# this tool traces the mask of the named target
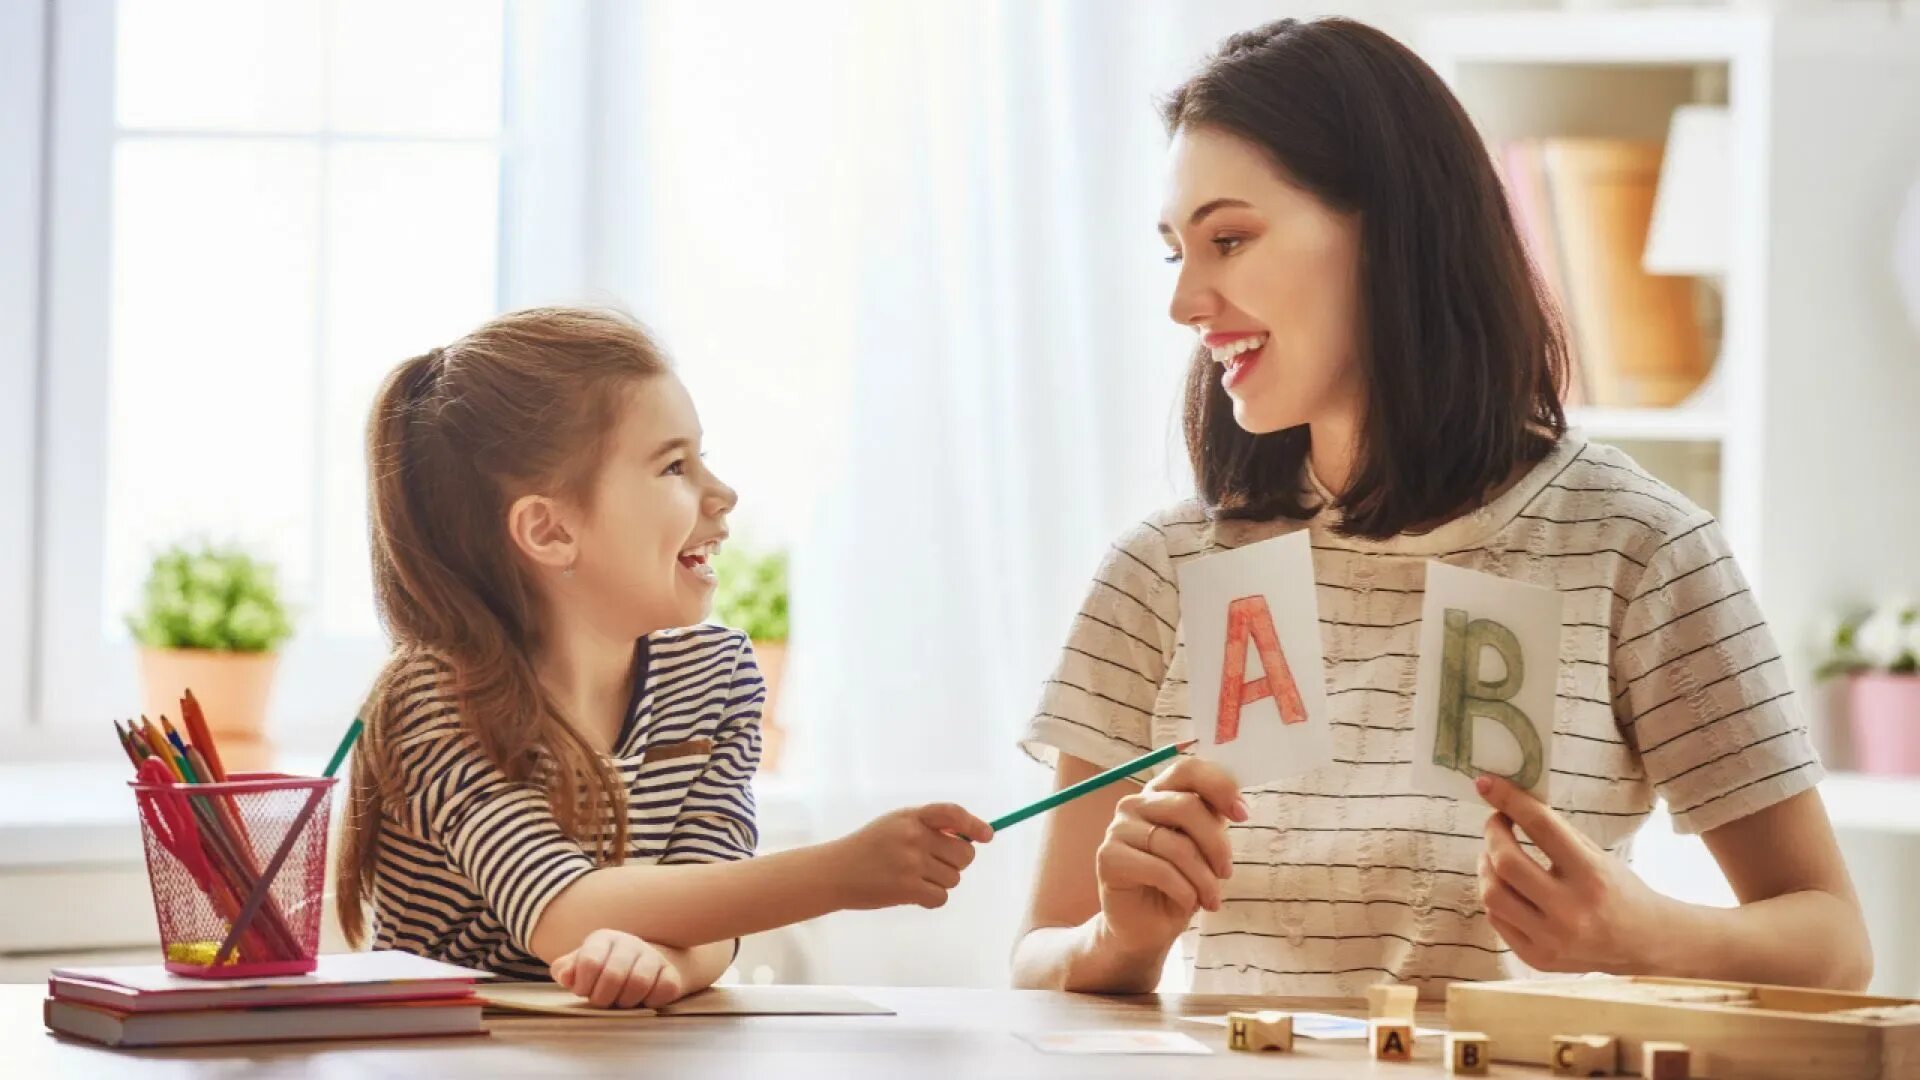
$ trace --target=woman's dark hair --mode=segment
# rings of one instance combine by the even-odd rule
[[[1334,503],[1344,534],[1379,539],[1431,526],[1479,503],[1523,465],[1541,457],[1567,428],[1561,400],[1570,361],[1560,316],[1524,250],[1490,156],[1462,107],[1434,72],[1393,37],[1350,19],[1285,20],[1231,36],[1162,106],[1168,133],[1199,127],[1232,134],[1263,150],[1283,176],[1338,212],[1357,212],[1360,220],[1360,303],[1356,341],[1367,389],[1351,481]],[[1184,433],[1198,490],[1217,518],[1311,518],[1303,468],[1310,441],[1305,426],[1257,436],[1240,428],[1206,350],[1198,349],[1187,378]]]

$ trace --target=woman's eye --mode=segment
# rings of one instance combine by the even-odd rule
[[[663,475],[684,475],[686,463],[684,459],[679,459],[670,464],[665,470]]]
[[[1235,236],[1224,236],[1215,238],[1212,242],[1221,255],[1227,255],[1237,248],[1244,242],[1244,238]]]
[[[1169,264],[1179,264],[1182,260],[1181,252],[1176,251],[1171,251],[1163,257],[1163,261]]]

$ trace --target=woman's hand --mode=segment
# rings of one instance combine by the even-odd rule
[[[935,804],[887,813],[853,833],[826,846],[833,856],[831,871],[845,887],[842,908],[872,909],[911,903],[930,909],[942,907],[976,853],[971,841],[989,842],[993,835],[990,827],[974,815],[954,804]]]
[[[557,958],[549,968],[553,980],[598,1008],[658,1008],[683,996],[685,979],[672,957],[679,950],[663,950],[635,936],[618,930],[602,929],[592,932],[578,948]]]
[[[1648,948],[1659,948],[1664,909],[1673,903],[1647,886],[1625,864],[1569,825],[1558,813],[1503,778],[1482,775],[1475,785],[1496,811],[1485,824],[1486,843],[1479,864],[1480,899],[1492,925],[1522,961],[1538,971],[1640,973],[1650,970],[1644,957]],[[1514,830],[1516,824],[1551,862],[1544,867],[1521,847]]]
[[[1224,882],[1233,873],[1227,821],[1246,821],[1249,812],[1232,777],[1216,764],[1187,756],[1147,784],[1142,792],[1122,798],[1094,859],[1105,934],[1125,951],[1162,951],[1186,929],[1198,907],[1219,910]]]

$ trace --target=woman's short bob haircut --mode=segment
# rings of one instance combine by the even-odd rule
[[[1528,259],[1488,152],[1460,104],[1428,66],[1389,35],[1349,19],[1285,20],[1232,36],[1162,106],[1168,131],[1199,127],[1236,136],[1262,150],[1283,176],[1336,210],[1360,217],[1360,297],[1355,340],[1367,390],[1350,483],[1333,498],[1343,534],[1375,539],[1428,529],[1479,504],[1523,466],[1540,458],[1567,428],[1561,401],[1569,354],[1558,312]],[[1321,509],[1308,493],[1303,469],[1310,442],[1306,426],[1256,436],[1239,427],[1214,365],[1203,348],[1192,360],[1185,397],[1184,433],[1198,490],[1217,518],[1306,519]]]

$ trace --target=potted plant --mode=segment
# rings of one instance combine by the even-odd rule
[[[762,719],[762,772],[777,771],[785,735],[777,711],[779,691],[786,664],[789,627],[788,555],[781,551],[756,553],[742,546],[723,546],[713,562],[718,581],[713,616],[717,622],[744,632],[750,637],[767,690]]]
[[[1857,765],[1863,772],[1920,776],[1920,603],[1902,598],[1854,614],[1840,621],[1830,634],[1832,654],[1819,670],[1820,676],[1843,675],[1849,677],[1848,705]]]
[[[289,619],[280,597],[272,566],[239,550],[202,544],[196,546],[174,545],[154,556],[139,608],[127,617],[127,625],[139,644],[146,715],[156,720],[164,714],[179,722],[181,698],[188,689],[194,694],[230,768],[236,771],[263,769],[271,753],[264,732],[266,709],[280,646],[292,632]]]

